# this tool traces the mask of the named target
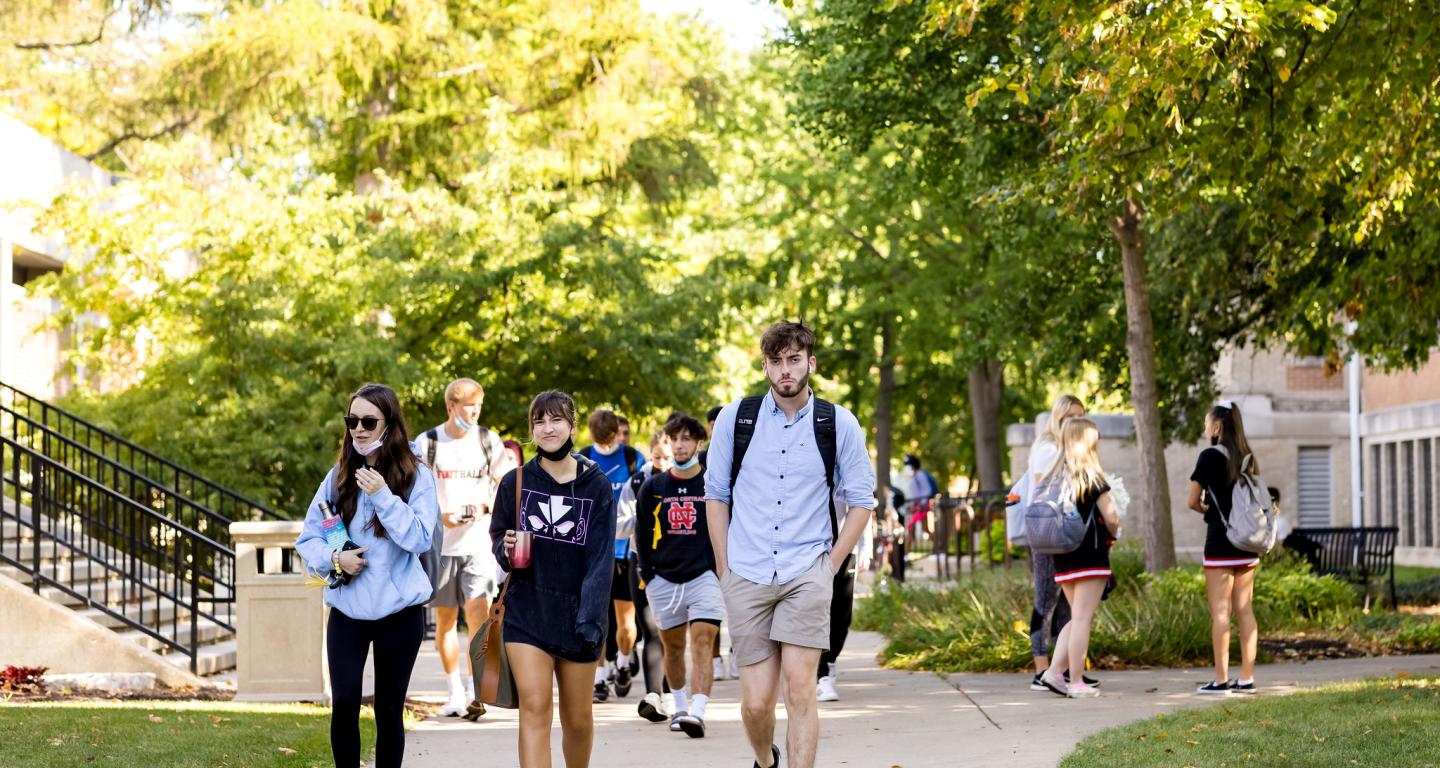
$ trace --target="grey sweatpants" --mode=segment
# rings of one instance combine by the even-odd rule
[[[1031,551],[1032,572],[1034,581],[1034,604],[1030,624],[1030,639],[1033,656],[1049,656],[1048,647],[1070,619],[1070,609],[1059,586],[1055,581],[1055,560],[1053,555],[1042,554]]]

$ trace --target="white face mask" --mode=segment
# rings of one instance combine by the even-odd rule
[[[453,420],[454,425],[464,433],[468,433],[475,425],[468,423],[461,416],[456,416]]]
[[[358,441],[352,438],[352,448],[363,457],[367,457],[373,454],[383,445],[383,441],[388,428],[387,426],[374,440],[367,444],[362,446]]]

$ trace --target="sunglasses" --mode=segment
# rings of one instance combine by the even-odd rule
[[[347,429],[354,430],[358,427],[362,427],[367,430],[374,430],[383,419],[379,417],[367,416],[368,417],[344,416],[343,420]]]

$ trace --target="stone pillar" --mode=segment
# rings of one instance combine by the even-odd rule
[[[303,521],[232,522],[230,530],[236,554],[237,701],[328,701],[330,689],[325,659],[325,612],[322,587],[308,584],[303,561],[292,546],[302,529]]]

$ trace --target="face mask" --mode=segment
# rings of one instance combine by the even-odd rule
[[[366,445],[362,446],[356,440],[352,438],[352,446],[357,453],[363,457],[367,457],[378,451],[383,444],[384,438],[388,428],[387,426],[373,441]]]
[[[564,444],[558,450],[551,452],[537,446],[537,452],[540,457],[553,462],[557,462],[562,460],[569,455],[573,447],[573,438],[567,438]]]
[[[468,423],[460,416],[456,416],[453,420],[454,425],[463,432],[468,433],[475,425]]]
[[[595,452],[600,455],[608,456],[613,454],[620,449],[621,444],[617,441],[608,449],[602,449],[598,444],[594,446]]]
[[[1220,441],[1219,435],[1212,435],[1209,441],[1211,446],[1215,446],[1219,445]]]
[[[699,457],[698,452],[684,463],[673,463],[673,469],[684,471],[691,469],[698,465]]]

